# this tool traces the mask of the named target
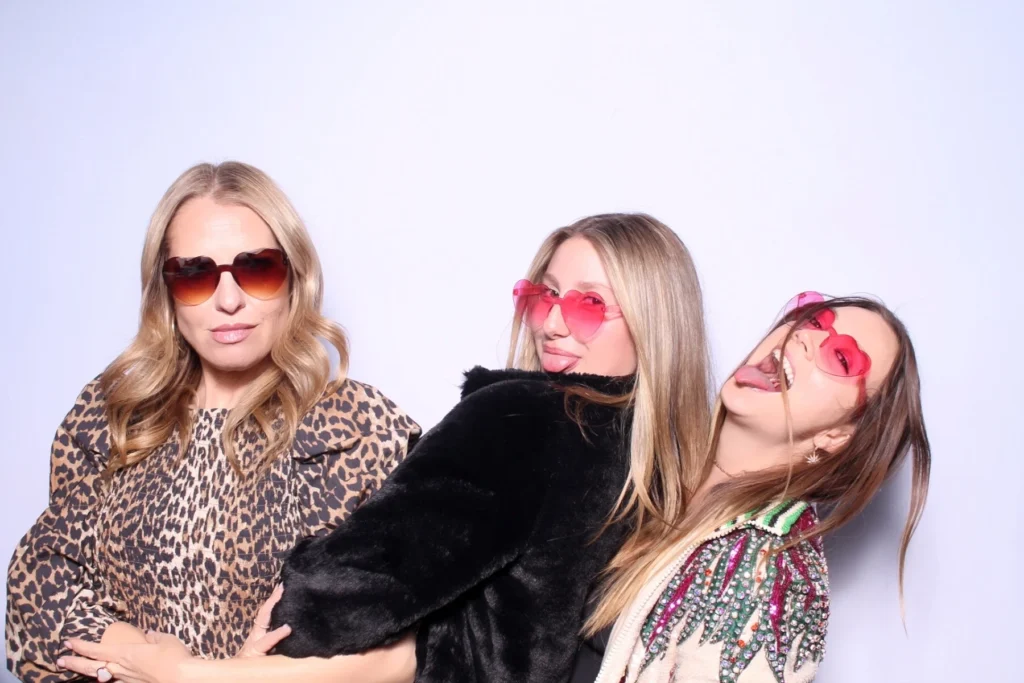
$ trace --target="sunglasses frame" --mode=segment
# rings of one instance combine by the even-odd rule
[[[858,403],[866,402],[866,377],[871,367],[871,358],[860,346],[856,339],[852,336],[839,333],[834,327],[835,311],[827,307],[822,310],[832,315],[827,325],[817,317],[821,314],[813,315],[801,325],[801,329],[826,332],[828,336],[818,345],[817,351],[828,350],[824,347],[834,345],[837,340],[849,339],[862,359],[863,368],[855,374],[846,375],[833,372],[823,366],[819,353],[815,353],[815,363],[818,368],[830,376],[845,379],[857,379],[859,390]],[[815,291],[806,291],[794,296],[786,305],[784,315],[788,315],[808,306],[827,303],[825,296]]]
[[[606,304],[597,292],[580,292],[576,290],[569,290],[559,297],[553,294],[550,287],[542,284],[536,284],[526,279],[520,279],[513,288],[513,300],[517,314],[530,329],[537,330],[544,324],[535,325],[531,323],[529,312],[537,303],[531,303],[527,300],[539,296],[545,305],[550,304],[543,318],[545,321],[555,306],[559,307],[564,322],[571,336],[581,343],[585,344],[595,338],[605,321],[622,317],[621,306]],[[581,334],[580,326],[586,326],[580,319],[580,307],[588,305],[580,302],[589,295],[601,299],[601,319],[590,335]]]
[[[282,249],[275,248],[268,248],[252,251],[238,252],[230,264],[218,264],[210,257],[202,255],[191,257],[170,257],[165,260],[162,269],[162,276],[170,294],[180,304],[190,306],[201,305],[214,296],[224,273],[230,273],[238,287],[249,296],[261,300],[273,299],[290,277],[291,267],[287,256]],[[250,291],[252,285],[243,284],[246,275],[239,276],[239,272],[247,270],[247,265],[238,262],[246,257],[278,260],[274,265],[284,270],[281,280],[270,296],[261,296]],[[197,280],[208,277],[213,283],[213,287],[205,298],[198,300],[188,299],[175,295],[175,282],[180,281]],[[190,263],[194,274],[182,275],[181,271]]]

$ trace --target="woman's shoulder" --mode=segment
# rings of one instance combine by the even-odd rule
[[[734,668],[742,668],[741,662],[754,663],[756,668],[768,667],[779,681],[810,680],[824,655],[826,633],[830,610],[828,570],[821,538],[813,532],[819,521],[814,508],[805,502],[793,501],[771,506],[758,514],[740,529],[738,534],[720,548],[727,573],[738,561],[731,578],[733,587],[722,582],[715,586],[716,609],[736,611],[747,618],[739,618],[724,631],[722,656],[735,661]]]
[[[816,616],[827,617],[828,605],[828,572],[821,537],[814,533],[818,520],[814,507],[803,501],[789,501],[768,506],[757,513],[745,515],[719,529],[714,538],[704,543],[689,561],[690,569],[704,568],[705,582],[719,600],[728,600],[725,595],[735,592],[735,598],[757,604],[774,614],[779,612],[779,602],[787,600],[795,594],[807,597],[800,605],[791,605],[794,612],[807,613],[815,612]]]
[[[377,388],[369,384],[346,378],[325,392],[317,402],[303,417],[297,427],[294,442],[297,457],[318,455],[328,451],[345,450],[358,442],[372,436],[398,440],[404,443],[414,441],[421,431],[420,426],[392,400]]]
[[[327,422],[350,422],[357,431],[364,433],[381,429],[390,430],[418,430],[418,425],[398,405],[375,386],[346,377],[332,390],[328,390],[307,415],[306,422],[315,423],[318,419]]]
[[[73,405],[60,424],[59,429],[69,435],[79,447],[96,453],[107,454],[109,447],[109,436],[105,397],[99,376],[85,385],[76,398]]]
[[[664,590],[658,604],[648,617],[641,634],[645,648],[642,669],[654,664],[664,652],[677,648],[676,660],[707,661],[709,669],[728,665],[729,680],[746,680],[741,674],[749,668],[770,670],[778,681],[801,680],[812,672],[822,658],[829,611],[828,573],[820,538],[812,534],[817,521],[813,508],[802,502],[789,502],[771,506],[722,526],[688,556]]]
[[[430,449],[429,444],[449,443],[454,439],[482,447],[492,445],[501,446],[530,440],[534,432],[550,428],[550,419],[554,414],[550,399],[555,395],[549,383],[516,371],[496,371],[477,367],[465,373],[460,399],[420,441],[420,450]]]
[[[558,420],[572,421],[566,410],[566,390],[570,388],[589,389],[600,393],[615,395],[627,392],[632,385],[629,379],[582,374],[555,375],[551,373],[513,369],[492,370],[478,366],[466,372],[462,388],[462,399],[460,405],[498,416],[505,414],[521,415],[524,411],[530,414],[545,413]]]
[[[559,393],[571,386],[579,386],[610,394],[620,394],[628,392],[633,386],[635,378],[631,376],[623,377],[598,375],[585,373],[552,373],[541,371],[516,369],[512,368],[492,369],[476,366],[464,373],[463,393],[468,394],[492,385],[513,386],[530,389],[540,394]]]
[[[517,410],[527,407],[546,406],[556,394],[556,389],[550,380],[541,373],[513,370],[493,370],[480,367],[475,367],[465,373],[461,391],[460,406],[467,406],[471,409],[483,409],[489,412],[500,413],[502,409]]]
[[[428,453],[457,459],[464,466],[461,453],[473,453],[480,466],[496,471],[502,467],[531,468],[549,472],[571,470],[580,466],[583,458],[591,466],[596,467],[623,460],[619,448],[623,424],[613,417],[592,420],[587,416],[580,420],[567,402],[563,378],[553,378],[544,373],[513,370],[489,370],[475,368],[466,373],[461,400],[420,441],[416,450],[420,457]],[[608,455],[595,460],[595,451]]]

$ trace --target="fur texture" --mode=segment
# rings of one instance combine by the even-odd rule
[[[518,371],[489,371],[479,367],[467,373],[461,402],[424,438],[378,491],[329,536],[303,541],[285,562],[285,592],[273,615],[274,626],[289,623],[294,633],[277,647],[277,653],[298,657],[357,653],[395,640],[410,629],[417,629],[417,682],[565,682],[579,646],[586,597],[595,579],[621,544],[627,526],[622,522],[599,534],[625,482],[628,470],[628,415],[621,409],[589,405],[583,410],[583,428],[568,414],[562,385],[579,384],[617,395],[629,391],[631,380],[580,375],[558,376]]]

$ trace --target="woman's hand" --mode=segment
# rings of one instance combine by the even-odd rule
[[[126,622],[115,622],[105,629],[100,642],[105,645],[142,644],[147,643],[145,632]],[[79,657],[74,657],[69,660],[75,665],[88,670],[71,669],[75,672],[95,678],[104,683],[112,678],[105,668],[106,663]],[[64,667],[65,665],[58,660],[58,666]],[[86,662],[90,662],[87,667]]]
[[[119,621],[112,624],[106,628],[100,640],[104,644],[125,644],[130,643],[139,644],[146,643],[146,632],[131,624]]]
[[[290,626],[284,625],[270,632],[271,613],[274,607],[280,599],[283,593],[283,584],[278,584],[274,591],[257,613],[253,627],[240,650],[236,653],[235,657],[251,657],[264,656],[292,632]]]
[[[192,658],[190,651],[178,638],[168,634],[149,632],[146,636],[146,643],[118,644],[97,644],[78,639],[72,639],[66,643],[78,656],[64,656],[57,661],[58,666],[85,676],[94,677],[101,683],[105,683],[113,678],[129,683],[178,683],[182,664]]]

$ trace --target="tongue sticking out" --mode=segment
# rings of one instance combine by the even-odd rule
[[[734,377],[738,385],[751,387],[770,392],[781,392],[778,377],[779,366],[772,351],[759,363],[755,365],[746,365],[737,370]]]

